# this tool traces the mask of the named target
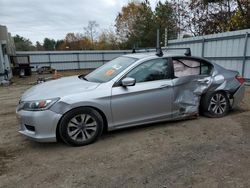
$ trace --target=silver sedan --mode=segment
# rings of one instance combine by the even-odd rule
[[[37,85],[26,91],[22,96],[17,108],[17,114],[20,124],[20,133],[34,140],[42,142],[54,142],[60,138],[66,143],[76,146],[80,146],[92,143],[101,135],[104,130],[112,130],[155,122],[181,119],[201,113],[209,117],[223,117],[233,108],[239,104],[244,95],[244,79],[239,76],[238,72],[228,70],[216,64],[201,58],[182,55],[177,55],[165,54],[160,57],[152,53],[139,53],[126,55],[119,57],[100,67],[86,76],[77,76],[67,77]]]

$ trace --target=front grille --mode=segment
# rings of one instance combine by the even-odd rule
[[[30,131],[35,132],[35,127],[30,125],[25,124],[26,129]]]

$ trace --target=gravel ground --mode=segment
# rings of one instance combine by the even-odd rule
[[[15,108],[20,96],[31,85],[27,85],[36,77],[21,79],[14,79],[15,83],[8,87],[0,87],[0,183],[0,187],[123,187],[210,187],[226,188],[237,187],[250,187],[250,87],[247,88],[245,98],[240,107],[224,118],[216,119],[207,118],[202,116],[195,119],[148,125],[106,133],[94,144],[82,147],[70,147],[62,143],[41,144],[28,140],[17,132],[18,126],[15,114]],[[74,73],[61,73],[67,76]]]

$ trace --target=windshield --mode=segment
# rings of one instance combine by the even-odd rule
[[[95,70],[83,78],[91,82],[96,82],[101,83],[110,81],[112,79],[124,70],[129,66],[134,63],[137,59],[136,58],[126,57],[121,56],[121,57],[116,58],[100,67]]]

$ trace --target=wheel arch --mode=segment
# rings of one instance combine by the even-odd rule
[[[216,92],[222,92],[223,93],[228,97],[230,108],[232,107],[232,102],[229,100],[232,99],[233,95],[229,90],[218,89],[218,90],[213,91]]]
[[[229,111],[231,108],[231,104],[232,106],[230,99],[231,95],[230,91],[226,90],[219,89],[219,90],[208,91],[202,94],[200,98],[199,107],[199,113],[204,115],[204,114],[208,113],[206,111],[207,101],[207,97],[208,97],[213,94],[215,93],[219,93],[218,92],[225,94],[223,95],[226,95],[227,98],[229,103]],[[205,115],[205,116],[210,117],[210,116]]]
[[[57,124],[56,129],[56,137],[57,141],[61,141],[61,138],[59,132],[59,126],[61,122],[61,121],[66,114],[71,111],[76,109],[83,108],[91,108],[97,111],[101,116],[103,120],[104,125],[103,130],[103,132],[101,133],[103,133],[107,132],[108,128],[108,123],[107,118],[104,112],[100,109],[96,107],[92,106],[77,106],[79,107],[75,107],[63,113],[63,114]]]
[[[227,90],[218,89],[220,90],[208,91],[205,92],[201,95],[200,100],[200,104],[201,106],[202,98],[209,94],[217,92],[221,92],[227,95],[229,100],[232,94]]]

